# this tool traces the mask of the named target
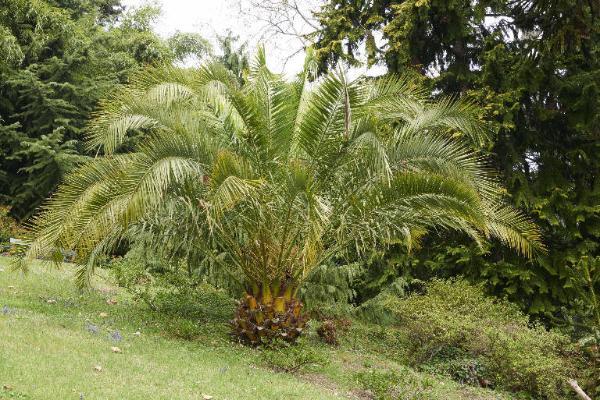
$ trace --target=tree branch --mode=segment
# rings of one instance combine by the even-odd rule
[[[580,387],[575,379],[568,379],[568,383],[576,393],[578,397],[584,400],[592,400]]]

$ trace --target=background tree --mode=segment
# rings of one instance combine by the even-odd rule
[[[225,66],[229,70],[234,74],[236,78],[240,83],[244,83],[244,78],[248,74],[250,66],[247,45],[247,43],[243,43],[239,44],[239,37],[234,35],[230,31],[222,36],[217,36],[218,47],[222,54],[218,55],[215,59]]]
[[[493,124],[495,139],[487,149],[507,186],[514,204],[534,215],[542,228],[549,251],[548,255],[533,262],[524,263],[495,245],[483,252],[460,240],[430,237],[413,274],[465,274],[476,280],[484,280],[495,293],[507,295],[530,313],[539,314],[558,324],[562,306],[567,306],[571,313],[579,313],[571,283],[581,257],[600,257],[598,245],[600,230],[598,187],[600,141],[598,137],[599,108],[598,91],[600,83],[598,3],[574,0],[548,1],[454,1],[420,0],[394,1],[329,0],[318,15],[322,27],[316,45],[322,69],[342,60],[351,64],[383,62],[391,73],[416,69],[434,94],[469,96],[481,105],[481,116]],[[396,267],[410,261],[396,261]]]
[[[203,56],[206,43],[196,36],[177,35],[169,42],[164,41],[151,31],[151,23],[159,14],[159,10],[150,6],[125,12],[119,1],[105,0],[86,1],[0,0],[0,202],[12,207],[12,214],[21,219],[26,219],[48,194],[52,192],[63,174],[85,159],[86,153],[82,147],[83,130],[99,99],[119,84],[127,82],[130,74],[144,65],[170,63],[191,53]],[[171,49],[168,44],[178,44]]]

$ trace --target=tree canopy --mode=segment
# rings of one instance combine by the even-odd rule
[[[438,263],[436,267],[486,280],[496,293],[507,294],[530,312],[556,317],[564,305],[575,306],[573,287],[583,273],[577,268],[582,257],[599,257],[600,222],[599,205],[600,142],[598,138],[600,107],[598,93],[600,86],[600,7],[597,2],[571,0],[549,1],[389,0],[367,2],[360,0],[329,0],[318,14],[323,29],[317,33],[317,47],[322,71],[341,61],[352,63],[384,63],[390,72],[415,71],[423,76],[423,83],[429,86],[433,97],[438,94],[467,96],[480,105],[480,115],[492,124],[495,137],[487,150],[503,177],[514,204],[534,215],[541,228],[549,251],[547,256],[526,264],[494,246],[484,254],[461,241],[444,239],[432,241],[422,259]]]
[[[0,7],[0,202],[12,207],[12,213],[20,219],[26,219],[56,187],[62,176],[90,155],[84,152],[82,142],[84,128],[99,100],[118,85],[127,82],[130,74],[142,66],[169,63],[182,58],[187,54],[202,55],[207,49],[205,42],[196,35],[177,34],[167,42],[151,31],[150,23],[157,17],[159,10],[149,7],[125,11],[118,1],[109,0],[79,1],[1,0]]]

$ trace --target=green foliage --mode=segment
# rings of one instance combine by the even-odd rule
[[[0,206],[0,244],[3,244],[9,241],[10,238],[13,237],[18,229],[18,226],[15,220],[9,216],[10,207],[4,206]]]
[[[597,332],[600,328],[600,298],[597,289],[600,285],[600,257],[591,258],[587,256],[583,256],[580,260],[574,267],[575,270],[571,280],[572,285],[577,292],[583,304],[584,308],[578,316],[583,317],[585,322],[592,321],[589,325],[594,326]],[[575,326],[575,323],[570,324]]]
[[[600,376],[598,372],[600,369],[600,330],[596,330],[593,334],[578,341],[578,342],[575,348],[575,353],[578,358],[578,363],[581,370],[579,382],[584,391],[594,398],[600,395]]]
[[[371,369],[366,371],[360,372],[355,374],[355,379],[363,388],[368,390],[374,395],[376,400],[391,400],[397,397],[398,393],[396,392],[397,386],[403,381],[398,373],[391,371],[384,371],[384,372]]]
[[[480,286],[473,286],[461,280],[449,281],[434,280],[426,286],[426,294],[414,294],[404,299],[388,295],[381,295],[363,305],[363,312],[370,314],[370,307],[379,307],[389,313],[383,323],[390,323],[408,347],[406,355],[409,362],[422,368],[445,372],[461,382],[527,392],[534,396],[549,398],[562,398],[567,377],[575,372],[565,358],[568,338],[556,332],[550,332],[539,326],[530,326],[528,319],[512,304],[486,296]]]
[[[234,302],[223,290],[218,290],[196,277],[191,277],[186,273],[180,270],[172,270],[163,268],[157,263],[149,265],[131,255],[125,258],[115,260],[110,263],[111,270],[119,285],[125,288],[137,298],[143,300],[154,310],[163,315],[175,317],[196,323],[217,323],[224,324],[229,320]],[[186,323],[182,322],[184,329]]]
[[[160,14],[158,9],[148,6],[125,12],[118,1],[96,1],[78,0],[66,2],[39,0],[2,0],[0,4],[0,126],[0,202],[12,207],[11,213],[21,220],[28,218],[49,194],[53,192],[64,175],[82,163],[91,153],[86,152],[82,144],[85,127],[99,100],[120,84],[127,82],[131,73],[146,65],[169,63],[190,53],[204,55],[202,39],[180,33],[170,41],[164,41],[151,31],[151,22]]]
[[[324,351],[317,347],[301,340],[294,344],[290,344],[286,342],[274,343],[268,347],[261,349],[261,358],[264,363],[271,368],[288,373],[294,373],[304,371],[310,371],[313,367],[327,365],[329,362],[327,355]]]
[[[333,263],[321,265],[314,269],[311,274],[301,287],[299,291],[300,297],[309,309],[316,309],[332,305],[332,303],[349,304],[354,300],[356,294],[353,285],[357,275],[361,272],[362,266],[358,263],[343,265],[337,265]]]
[[[243,83],[245,78],[246,79],[250,69],[250,58],[247,51],[247,43],[242,43],[238,45],[239,37],[232,34],[229,30],[224,36],[216,36],[221,54],[215,58],[224,65],[229,70],[233,73],[240,83]]]
[[[418,374],[406,367],[401,367],[393,369],[386,369],[369,365],[363,370],[353,374],[353,378],[366,392],[365,397],[381,400],[394,400],[398,399],[415,400],[430,400],[434,399],[445,400],[478,399],[503,399],[513,398],[499,391],[489,391],[472,388],[461,385],[459,390],[451,392],[446,389],[454,384],[450,381],[441,381],[433,375],[423,373]]]
[[[181,62],[186,62],[190,57],[196,60],[200,60],[210,53],[211,47],[209,42],[197,33],[190,33],[177,31],[175,34],[168,38],[168,45],[174,55],[175,60]]]
[[[564,317],[583,320],[581,309],[590,307],[589,299],[571,283],[578,279],[580,262],[584,257],[599,257],[600,216],[597,178],[600,173],[600,142],[597,137],[600,105],[599,8],[594,3],[571,0],[529,2],[453,0],[387,0],[366,3],[352,0],[329,0],[318,15],[322,28],[317,34],[317,54],[322,71],[341,60],[354,64],[383,63],[392,74],[414,69],[423,75],[422,82],[438,95],[464,95],[480,105],[479,116],[489,122],[495,134],[493,144],[485,149],[493,155],[493,167],[500,171],[514,204],[527,210],[541,226],[548,255],[526,263],[508,254],[496,243],[483,253],[460,238],[437,237],[434,244],[429,240],[424,263],[431,261],[441,276],[463,274],[474,280],[487,282],[491,292],[505,296],[519,303],[522,309],[553,324],[564,325]],[[588,334],[595,324],[593,317],[572,327],[576,336]],[[367,52],[359,51],[364,44]],[[463,269],[454,264],[458,260]]]
[[[107,153],[84,165],[68,177],[35,221],[37,237],[28,256],[48,255],[56,248],[76,248],[84,278],[101,258],[123,240],[144,242],[147,249],[165,248],[174,265],[203,259],[229,273],[247,292],[269,304],[273,297],[295,295],[298,286],[334,254],[346,248],[363,255],[373,247],[399,243],[411,248],[427,230],[463,231],[477,243],[494,236],[526,257],[543,250],[536,227],[519,211],[503,204],[503,190],[488,172],[482,159],[468,149],[467,143],[485,141],[485,132],[468,104],[448,99],[433,103],[424,98],[409,78],[393,77],[376,80],[358,79],[351,82],[341,73],[332,73],[310,85],[315,65],[309,52],[304,73],[290,83],[267,69],[264,52],[260,50],[247,82],[241,88],[235,76],[219,63],[208,63],[197,69],[160,68],[146,71],[106,102],[92,125],[88,146]],[[145,140],[129,152],[120,148],[129,131],[142,128],[147,130]]]
[[[10,207],[6,206],[0,206],[0,252],[3,255],[23,255],[27,248],[23,245],[10,243],[10,238],[15,238],[21,240],[26,240],[28,237],[28,233],[24,227],[20,226],[16,220],[10,215]]]

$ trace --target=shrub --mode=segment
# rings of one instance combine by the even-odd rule
[[[521,313],[515,305],[486,296],[481,286],[474,286],[462,280],[443,281],[436,279],[426,286],[426,294],[413,294],[404,299],[389,295],[380,296],[363,307],[362,315],[370,308],[384,310],[386,315],[393,316],[393,325],[405,339],[408,350],[407,357],[411,364],[445,371],[459,381],[485,386],[492,385],[514,391],[527,391],[533,395],[549,398],[559,398],[564,388],[564,384],[570,371],[562,353],[568,342],[567,337],[555,332],[550,332],[539,326],[531,326],[526,316]]]
[[[285,342],[274,342],[271,346],[261,349],[261,358],[266,365],[273,369],[289,373],[299,372],[297,371],[307,370],[316,366],[320,366],[327,365],[329,361],[325,354],[313,345],[307,344],[303,339],[293,344]]]
[[[25,252],[26,247],[21,245],[15,245],[10,243],[10,238],[24,239],[26,236],[26,230],[18,224],[16,220],[9,215],[11,207],[5,206],[0,206],[0,253],[7,255],[19,255]]]
[[[231,311],[234,306],[234,300],[225,292],[190,276],[185,271],[164,269],[156,265],[149,265],[133,258],[128,257],[111,262],[111,268],[118,284],[133,294],[135,298],[143,300],[155,311],[165,315],[191,320],[195,323],[226,323],[231,317]],[[188,332],[192,329],[189,323],[182,322],[180,327],[182,332]]]
[[[584,390],[588,394],[593,398],[600,398],[600,331],[596,331],[595,333],[580,340],[574,345],[572,351],[574,356],[577,360],[580,373],[578,377],[578,383]]]
[[[342,304],[348,304],[354,299],[356,294],[353,286],[353,282],[356,276],[361,272],[362,266],[358,263],[338,265],[333,263],[320,265],[313,270],[308,278],[299,289],[299,295],[303,302],[307,305],[308,309],[319,309],[324,305],[328,306],[333,303]]]
[[[356,381],[365,389],[370,391],[376,400],[391,400],[395,397],[394,393],[396,387],[402,382],[399,374],[393,371],[385,371],[367,370],[355,374]]]
[[[321,324],[317,329],[317,333],[324,342],[328,344],[337,346],[339,344],[338,337],[337,326],[333,320],[324,320]]]

